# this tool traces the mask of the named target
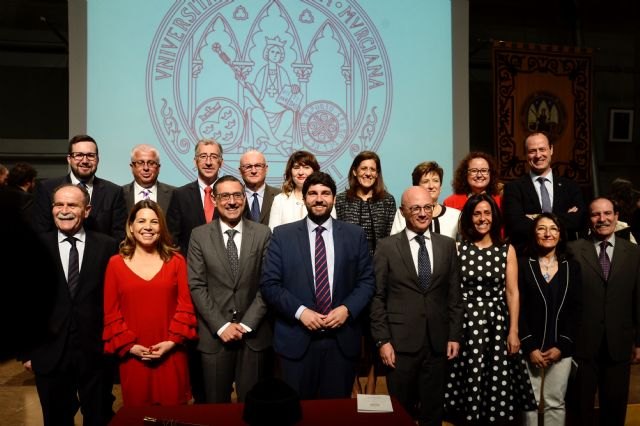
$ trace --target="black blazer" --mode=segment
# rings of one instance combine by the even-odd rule
[[[527,214],[538,214],[542,213],[541,205],[535,188],[528,173],[515,181],[505,184],[502,202],[502,210],[505,221],[506,235],[510,237],[510,241],[520,255],[526,242],[532,220],[526,217]],[[558,216],[566,228],[569,240],[576,240],[577,234],[581,229],[585,215],[585,206],[580,188],[573,180],[553,174],[553,199],[552,212]],[[574,206],[578,208],[578,212],[566,213],[570,208]]]
[[[197,180],[174,190],[167,212],[167,224],[169,229],[173,236],[173,240],[180,248],[183,256],[187,257],[189,243],[191,232],[195,227],[206,224],[204,212],[204,208],[199,186]],[[214,214],[214,218],[218,218],[217,209]]]
[[[576,341],[576,357],[591,359],[597,356],[604,336],[609,354],[615,362],[629,361],[633,344],[640,348],[640,249],[634,244],[621,238],[616,238],[608,281],[604,279],[592,240],[583,239],[569,243],[569,251],[580,264],[581,269],[582,299],[582,315]]]
[[[173,192],[175,189],[175,187],[170,185],[159,182],[157,182],[157,202],[166,214],[172,197]],[[134,204],[135,197],[134,190],[134,182],[130,182],[129,184],[122,186],[124,199],[125,199],[127,212],[130,212]]]
[[[520,304],[519,333],[523,351],[527,354],[537,349],[542,350],[543,342],[550,340],[557,341],[557,346],[563,357],[572,356],[580,318],[581,304],[580,267],[578,263],[572,260],[560,260],[555,283],[558,287],[560,303],[557,316],[553,317],[549,316],[546,299],[541,287],[548,285],[541,273],[538,260],[530,257],[519,257],[518,262]],[[546,336],[547,325],[550,321],[553,325],[554,336]]]
[[[370,307],[371,331],[374,341],[390,341],[396,351],[409,353],[416,352],[425,344],[424,339],[429,336],[431,349],[438,354],[446,353],[448,341],[461,342],[462,333],[463,309],[456,248],[454,239],[431,232],[433,252],[433,273],[431,283],[425,292],[419,287],[417,274],[406,233],[401,232],[379,241],[374,258],[374,265],[376,277],[376,291]]]
[[[269,222],[270,213],[273,200],[277,194],[281,193],[280,189],[267,185],[266,184],[263,199],[263,203],[262,207],[260,211],[260,218],[259,223],[263,224],[268,226]],[[247,198],[244,211],[244,217],[248,219],[252,218],[251,217],[250,212],[250,204],[254,201]]]
[[[74,329],[75,343],[85,355],[87,369],[100,365],[103,353],[102,333],[103,329],[103,293],[104,274],[110,257],[117,252],[117,241],[101,233],[87,231],[82,265],[80,269],[80,282],[76,296],[71,299],[58,248],[57,230],[42,235],[42,239],[56,265],[56,275],[50,279],[50,285],[55,286],[53,310],[48,321],[47,335],[26,358],[31,359],[34,372],[41,374],[47,374],[55,369],[67,349],[69,337]]]
[[[91,200],[91,209],[89,217],[84,222],[84,229],[99,232],[112,236],[119,242],[123,240],[125,234],[124,229],[127,216],[126,206],[121,187],[109,181],[94,176]],[[35,195],[35,202],[32,209],[32,226],[37,233],[43,233],[56,230],[52,214],[52,194],[54,189],[64,183],[71,183],[70,175],[66,175],[61,177],[48,179],[38,184]]]

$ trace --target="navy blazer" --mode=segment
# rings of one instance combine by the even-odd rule
[[[299,359],[304,355],[311,340],[312,334],[294,315],[301,305],[315,310],[315,287],[313,273],[307,224],[306,219],[276,227],[264,261],[261,283],[261,292],[268,305],[275,310],[276,316],[273,345],[277,353],[291,359]],[[358,226],[333,219],[333,233],[335,261],[333,282],[332,309],[345,304],[350,314],[344,325],[335,331],[337,342],[346,357],[355,357],[359,355],[362,328],[361,323],[361,314],[370,301],[375,289],[375,282],[372,264],[364,231]]]
[[[53,309],[49,318],[46,336],[26,358],[31,360],[35,373],[44,374],[54,371],[67,348],[69,337],[73,331],[80,349],[85,356],[86,363],[82,364],[89,369],[99,366],[102,361],[103,351],[102,337],[104,318],[103,312],[104,276],[109,259],[117,252],[117,241],[103,234],[87,231],[83,258],[80,270],[80,280],[77,293],[73,299],[71,298],[59,253],[58,234],[57,230],[44,234],[42,238],[56,266],[56,275],[50,278],[50,285],[55,287],[53,305]]]
[[[542,208],[535,188],[528,172],[516,181],[505,184],[502,205],[502,210],[504,217],[506,234],[520,255],[527,242],[528,235],[532,222],[526,215],[542,213]],[[567,178],[553,174],[553,199],[552,212],[558,216],[566,228],[569,240],[575,240],[582,229],[585,212],[585,206],[580,188],[575,182]],[[576,212],[567,213],[574,206],[578,208]]]
[[[118,242],[123,240],[125,233],[124,229],[127,216],[126,205],[121,187],[109,181],[94,176],[91,198],[91,210],[89,216],[84,223],[84,229],[98,232],[112,236]],[[61,177],[48,179],[38,184],[35,194],[35,202],[32,209],[32,227],[38,234],[56,230],[52,213],[52,194],[55,188],[65,183],[71,183],[70,174]]]

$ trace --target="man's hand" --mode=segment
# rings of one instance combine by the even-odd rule
[[[220,335],[220,339],[225,343],[241,340],[243,335],[246,331],[240,324],[236,323],[230,323]]]
[[[339,327],[343,325],[346,321],[349,315],[349,312],[345,305],[340,305],[328,313],[324,321],[325,328],[330,328],[334,329]]]
[[[553,347],[542,353],[542,355],[546,361],[550,364],[555,363],[561,360],[561,352],[558,348],[554,347]]]
[[[535,220],[539,214],[526,214],[525,216],[530,219],[533,220]]]
[[[306,307],[302,312],[300,316],[300,320],[306,328],[312,331],[322,330],[325,326],[325,320],[327,316],[318,313]]]
[[[447,344],[447,360],[451,360],[458,356],[460,345],[458,342],[453,341],[449,341]]]
[[[163,341],[151,346],[149,349],[151,354],[149,356],[155,359],[159,359],[169,352],[176,346],[175,342],[171,341]]]
[[[536,349],[537,350],[532,351],[529,356],[531,362],[535,367],[540,368],[546,368],[548,364],[547,365],[547,361],[544,356],[540,350]]]
[[[394,348],[390,342],[388,342],[379,347],[379,354],[383,364],[391,368],[395,368],[395,360],[396,360]]]
[[[571,207],[571,208],[567,210],[567,213],[574,213],[578,211],[578,207],[576,206],[575,206]]]
[[[32,365],[31,360],[29,360],[23,363],[23,367],[28,371],[32,372]]]

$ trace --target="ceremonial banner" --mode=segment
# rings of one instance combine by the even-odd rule
[[[559,174],[575,180],[579,185],[591,184],[591,164],[592,64],[591,50],[587,49],[505,42],[500,41],[493,44],[493,69],[496,155],[501,179],[505,181],[514,180],[528,172],[524,142],[525,135],[533,131],[545,131],[554,145],[553,167]]]

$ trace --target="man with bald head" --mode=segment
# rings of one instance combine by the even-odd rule
[[[268,170],[268,165],[263,154],[256,150],[251,150],[246,152],[241,156],[239,169],[245,185],[246,201],[244,213],[245,217],[256,222],[268,225],[272,203],[275,196],[281,192],[280,189],[267,185],[265,181]]]
[[[374,258],[374,265],[376,277],[376,290],[370,309],[372,335],[383,363],[388,367],[387,382],[390,395],[395,396],[409,413],[418,419],[418,425],[440,425],[442,421],[446,360],[455,358],[458,354],[462,332],[463,312],[455,241],[448,237],[430,232],[429,228],[432,218],[434,202],[428,191],[416,185],[404,191],[400,210],[407,222],[404,231],[379,241]]]

